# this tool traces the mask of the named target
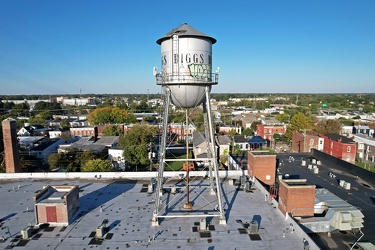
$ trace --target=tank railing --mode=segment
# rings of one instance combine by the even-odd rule
[[[189,84],[193,83],[200,84],[207,84],[213,85],[218,84],[218,73],[214,73],[198,75],[199,76],[193,76],[189,74],[185,74],[179,73],[180,74],[172,73],[159,73],[157,74],[156,75],[156,82],[158,85],[162,85],[166,84],[171,85],[185,84],[183,83]]]

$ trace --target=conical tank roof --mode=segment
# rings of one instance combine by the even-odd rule
[[[200,37],[207,38],[211,40],[212,44],[216,43],[216,39],[205,34],[188,25],[189,24],[185,23],[181,25],[169,32],[161,38],[156,41],[159,45],[165,40],[166,40],[170,39],[173,35],[177,34],[180,37]]]

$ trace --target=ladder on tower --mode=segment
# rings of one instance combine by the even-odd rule
[[[172,75],[174,79],[178,80],[179,74],[179,38],[177,34],[174,34],[172,38],[172,54],[173,58],[172,60],[173,64],[172,71]]]

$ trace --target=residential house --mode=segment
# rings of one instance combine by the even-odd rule
[[[224,156],[229,154],[230,152],[231,138],[228,136],[220,135],[216,137],[216,143],[218,146],[218,154],[217,152],[218,157]]]
[[[194,157],[195,159],[200,158],[207,158],[207,142],[204,133],[198,132],[193,132],[193,151]]]
[[[246,136],[238,135],[240,136],[233,136],[233,145],[234,147],[239,146],[237,147],[241,150],[246,150],[246,151],[250,149],[249,140],[250,139]]]
[[[370,137],[375,138],[375,123],[369,123],[368,125],[370,129],[369,134]]]
[[[353,126],[342,126],[341,133],[342,135],[346,135],[347,136],[353,133]]]
[[[63,138],[67,139],[70,138],[70,130],[66,129],[54,129],[56,130],[52,130],[48,131],[49,137],[50,138]]]
[[[168,128],[168,132],[169,134],[173,134],[176,136],[175,140],[185,141],[186,137],[186,132],[187,132],[188,136],[188,141],[191,142],[192,142],[194,133],[197,129],[195,125],[193,124],[188,124],[188,128],[187,131],[186,130],[186,125],[183,123],[170,123]]]
[[[353,135],[353,139],[357,144],[357,157],[363,161],[366,162],[371,162],[375,163],[375,139],[364,135],[362,135],[356,134],[358,135]]]
[[[357,126],[353,126],[353,134],[361,134],[370,136],[370,127],[366,125],[355,125]]]
[[[256,135],[257,135],[270,142],[270,146],[272,146],[274,139],[274,134],[284,135],[286,131],[286,125],[282,124],[267,125],[263,124],[258,124],[257,127]]]
[[[258,118],[257,115],[253,113],[248,113],[250,114],[242,114],[242,118],[241,119],[242,123],[242,127],[245,129],[251,128],[252,123],[256,122],[257,120],[258,122]]]
[[[89,123],[87,119],[82,120],[76,119],[74,120],[73,120],[69,122],[71,126],[71,127],[75,128],[80,127],[84,127],[89,126]]]
[[[76,149],[80,151],[84,151],[89,150],[95,153],[103,154],[107,155],[106,151],[107,149],[117,147],[118,145],[119,140],[119,136],[102,136],[101,138],[89,137],[84,137],[77,141],[73,143],[68,145],[64,145],[60,146],[59,151],[60,152],[66,152],[67,149],[71,147]]]
[[[267,143],[266,140],[265,140],[259,136],[251,136],[249,141],[248,142],[250,146],[250,149],[251,151],[259,149],[263,147],[267,147]]]
[[[47,130],[44,126],[40,125],[29,125],[26,123],[25,122],[25,126],[20,129],[17,133],[17,136],[43,136]]]
[[[44,136],[19,136],[17,137],[18,143],[20,150],[26,150],[28,151],[38,145],[40,145],[37,143],[45,138]]]
[[[319,137],[319,135],[314,132],[310,131],[303,133],[297,131],[293,131],[292,134],[292,138],[291,147],[293,152],[297,152],[299,153],[306,152],[310,152],[312,148],[322,151],[324,147],[324,138]]]
[[[237,133],[235,134],[241,134],[242,130],[242,127],[238,126],[234,126],[221,124],[217,127],[217,130],[218,134],[224,135],[229,133],[229,131],[233,130]]]
[[[61,138],[45,138],[42,140],[38,141],[38,145],[37,145],[29,150],[29,155],[33,155],[37,158],[42,159],[44,164],[47,164],[48,160],[48,158],[51,154],[56,153],[58,152],[58,148],[61,144],[65,143],[65,140]]]
[[[356,153],[356,143],[351,139],[338,134],[328,133],[324,134],[320,134],[319,136],[324,139],[324,143],[323,152],[343,160],[354,164],[355,163]]]

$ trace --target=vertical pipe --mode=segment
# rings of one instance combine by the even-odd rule
[[[185,134],[186,152],[186,204],[188,207],[190,203],[189,200],[189,164],[188,160],[189,156],[189,150],[188,145],[189,147],[188,138],[188,108],[186,108],[186,113],[185,130]]]

